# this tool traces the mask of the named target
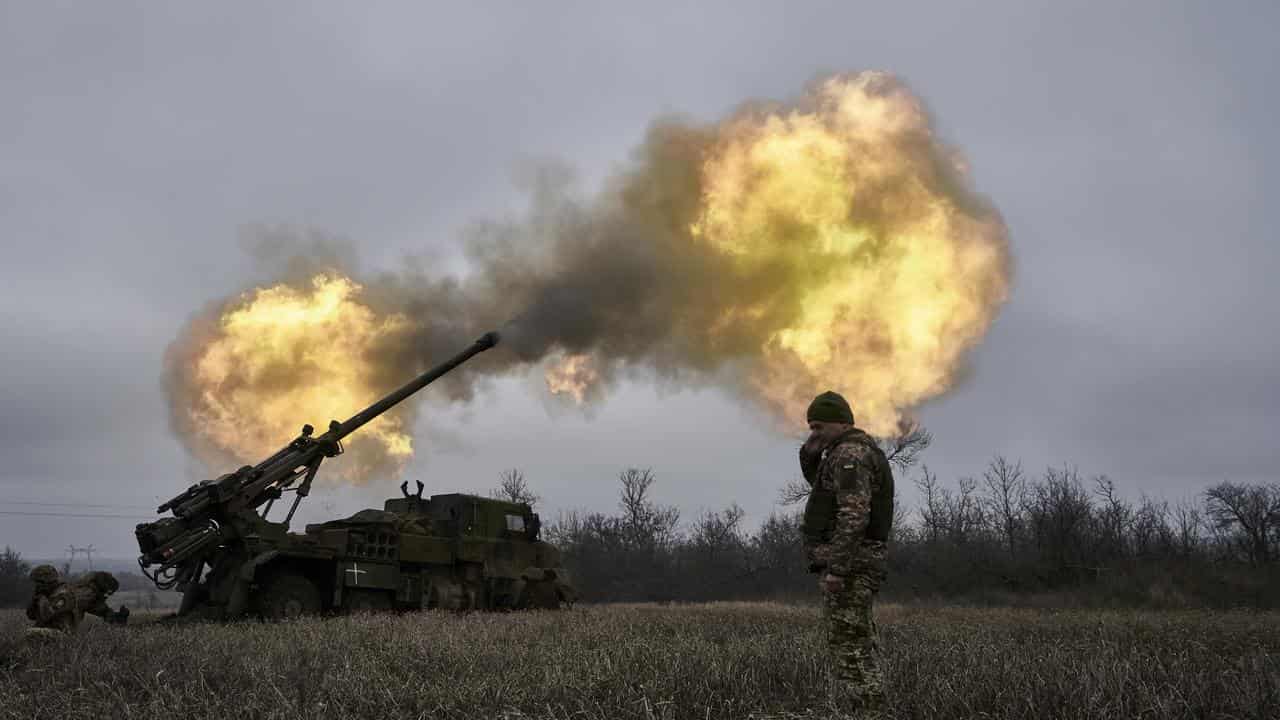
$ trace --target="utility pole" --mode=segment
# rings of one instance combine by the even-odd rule
[[[67,565],[67,572],[69,573],[77,555],[82,554],[86,556],[88,568],[91,573],[94,569],[92,556],[95,549],[92,543],[84,547],[77,547],[73,545],[68,546],[67,551],[69,555],[69,559]]]

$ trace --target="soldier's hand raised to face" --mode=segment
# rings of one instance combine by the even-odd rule
[[[830,573],[826,573],[821,578],[819,582],[821,589],[829,593],[834,593],[838,592],[844,588],[846,577],[834,575]]]

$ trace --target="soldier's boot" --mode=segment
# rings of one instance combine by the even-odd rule
[[[827,695],[828,706],[842,718],[879,718],[885,706],[884,695],[855,682],[837,676],[830,679]]]
[[[864,695],[861,699],[861,703],[860,714],[856,716],[868,720],[878,720],[885,716],[885,695],[881,692],[875,692]]]
[[[833,705],[841,711],[851,717],[872,719],[883,717],[886,703],[884,688],[884,679],[874,654],[854,651],[843,655],[839,658],[829,686]]]
[[[829,705],[840,717],[853,718],[860,720],[878,720],[885,717],[885,700],[883,694],[869,694],[861,692],[856,688],[840,683],[836,683],[832,686],[829,696]]]

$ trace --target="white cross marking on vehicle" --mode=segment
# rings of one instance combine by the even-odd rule
[[[358,585],[359,575],[367,573],[367,571],[358,569],[358,563],[353,562],[352,567],[347,569],[345,572],[353,574],[353,585]]]

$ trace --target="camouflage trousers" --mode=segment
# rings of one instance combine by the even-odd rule
[[[873,616],[874,599],[885,577],[886,543],[867,540],[862,543],[852,569],[842,586],[834,592],[824,588],[824,616],[832,662],[832,697],[838,704],[874,711],[884,704],[884,679],[880,665],[880,647],[878,631]]]

